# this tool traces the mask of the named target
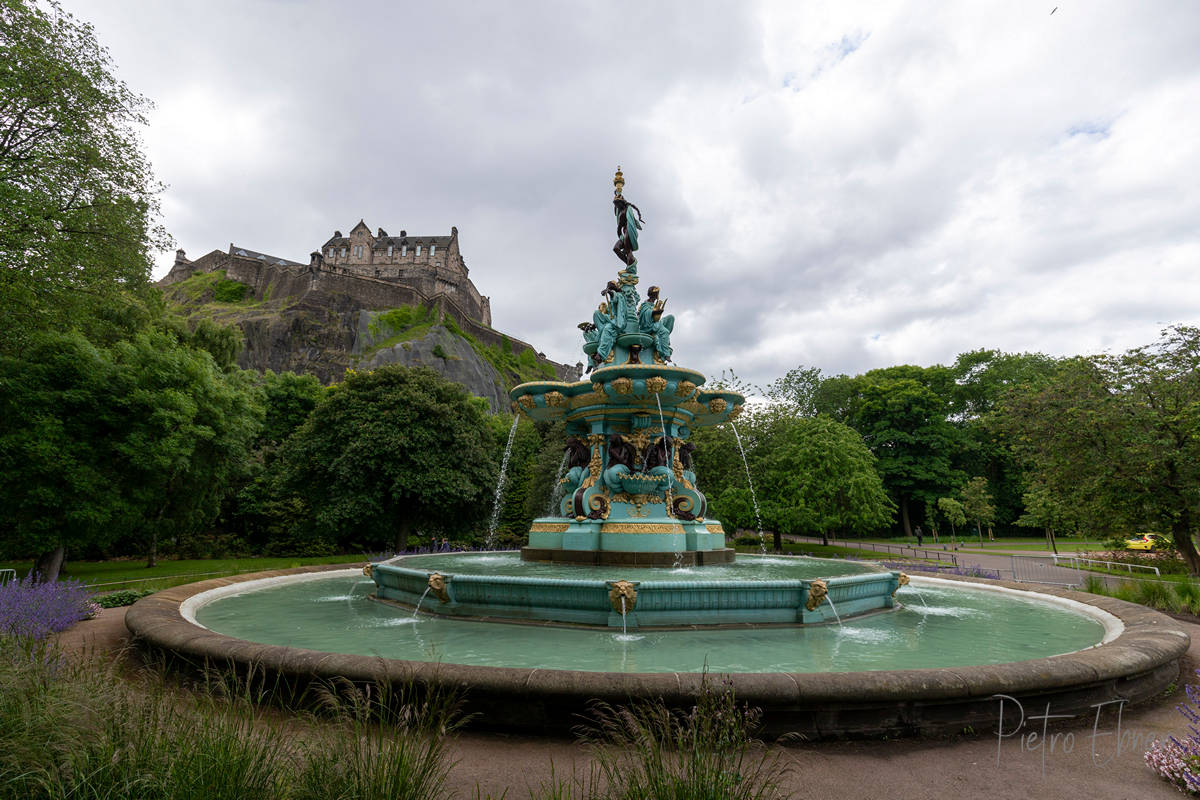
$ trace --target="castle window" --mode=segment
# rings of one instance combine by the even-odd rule
[[[361,258],[363,249],[362,245],[358,245],[354,247],[354,254],[356,258]]]
[[[335,249],[331,247],[328,251],[328,256],[329,258],[333,258],[335,253]]]
[[[421,254],[422,246],[418,244],[416,248],[416,256],[420,256]]]
[[[340,250],[340,256],[344,258],[346,255],[347,249],[343,246]]]
[[[387,248],[387,256],[392,258],[393,254],[393,245],[389,244]]]
[[[407,255],[407,245],[402,245],[401,248],[401,255],[402,257]]]
[[[429,253],[430,257],[434,256],[436,251],[436,245],[431,245],[429,249]]]

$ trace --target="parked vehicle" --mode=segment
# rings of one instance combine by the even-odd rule
[[[1145,533],[1126,540],[1125,547],[1126,550],[1141,550],[1148,551],[1171,550],[1172,546],[1170,540],[1166,537],[1162,535],[1153,533]]]

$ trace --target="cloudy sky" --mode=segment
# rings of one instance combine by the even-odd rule
[[[164,192],[164,223],[191,258],[231,243],[302,261],[337,229],[346,231],[360,219],[394,233],[445,234],[456,225],[472,279],[492,300],[494,325],[571,364],[580,359],[575,324],[587,318],[619,264],[612,252],[611,174],[622,164],[628,196],[646,215],[639,264],[643,285],[660,284],[676,317],[675,360],[713,375],[733,366],[743,378],[762,383],[799,364],[850,374],[895,363],[950,363],[959,352],[980,348],[1065,354],[1118,350],[1152,341],[1163,326],[1200,319],[1200,2],[1069,2],[955,2],[503,2],[459,3],[67,0],[64,7],[93,24],[123,79],[158,105],[143,136]]]

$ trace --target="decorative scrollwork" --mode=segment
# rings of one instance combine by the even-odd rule
[[[714,414],[719,414],[725,411],[728,404],[725,399],[718,397],[709,401],[708,406],[709,411]]]
[[[695,515],[691,512],[694,507],[694,503],[692,499],[684,495],[675,496],[672,507],[675,517],[685,521],[691,521],[695,519]]]
[[[600,519],[607,520],[609,516],[611,508],[609,499],[603,495],[594,495],[589,501],[589,507],[591,510],[587,517],[591,519]]]

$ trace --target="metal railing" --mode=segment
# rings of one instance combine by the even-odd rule
[[[0,569],[0,586],[2,586],[17,579],[16,570],[7,568],[5,569]]]
[[[1077,564],[1073,571],[1068,567],[1058,565],[1045,558],[1041,558],[1015,555],[1010,557],[1012,566],[1013,580],[1020,582],[1075,587],[1082,585],[1082,577]]]
[[[892,544],[846,540],[836,540],[829,538],[830,544],[836,546],[862,550],[870,550],[874,552],[883,552],[901,555],[909,554],[913,557],[927,558],[948,561],[957,567],[958,563],[956,555],[950,550],[908,545]],[[792,536],[787,538],[792,541],[801,541],[818,544],[822,541],[819,537],[808,537]]]
[[[1053,559],[1056,565],[1061,560],[1071,563],[1077,571],[1081,568],[1080,562],[1091,564],[1101,565],[1113,571],[1118,571],[1122,568],[1131,575],[1134,569],[1152,571],[1156,576],[1161,577],[1161,573],[1158,567],[1092,559],[1073,556],[1054,554]]]

